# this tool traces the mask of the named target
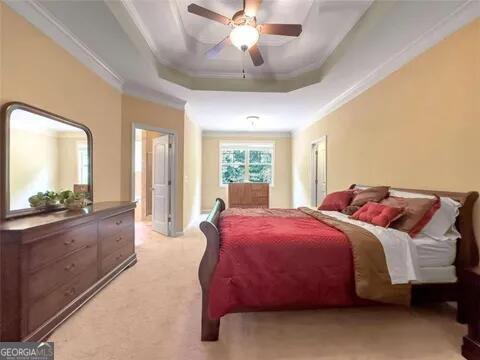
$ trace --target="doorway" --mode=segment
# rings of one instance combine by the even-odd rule
[[[176,135],[174,131],[162,129],[140,124],[133,124],[132,133],[132,157],[133,161],[132,172],[132,188],[133,200],[137,202],[137,207],[135,213],[135,221],[144,223],[154,231],[167,236],[174,236],[176,220],[175,213],[175,199],[176,157],[175,150]]]
[[[327,160],[327,140],[326,136],[319,139],[314,141],[311,145],[312,171],[312,190],[311,205],[316,207],[322,202],[325,197],[327,193],[327,168],[326,164]]]

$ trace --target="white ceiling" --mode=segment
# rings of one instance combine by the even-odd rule
[[[154,1],[132,0],[127,5],[131,15],[135,18],[144,35],[148,39],[153,51],[160,62],[192,76],[213,77],[239,77],[243,68],[248,71],[249,77],[274,78],[287,78],[315,68],[317,69],[369,7],[372,0],[339,1],[289,0],[264,0],[257,15],[257,20],[261,23],[297,23],[303,25],[303,32],[299,38],[269,35],[260,36],[259,46],[266,61],[265,66],[255,67],[249,58],[233,46],[226,47],[216,59],[208,59],[204,53],[230,34],[230,27],[187,12],[187,7],[193,0]],[[195,0],[196,4],[226,16],[230,17],[242,7],[243,0]]]
[[[363,91],[468,22],[480,16],[480,2],[474,0],[425,1],[377,1],[373,2],[347,1],[288,0],[264,1],[264,6],[259,15],[260,21],[301,22],[305,31],[298,40],[262,39],[261,44],[267,63],[257,72],[247,68],[247,79],[227,79],[237,72],[239,51],[233,48],[223,53],[218,61],[207,61],[201,54],[217,41],[217,32],[226,31],[221,26],[185,12],[188,0],[125,0],[100,1],[64,0],[54,1],[32,0],[6,0],[6,3],[63,46],[72,54],[115,86],[130,94],[181,108],[186,104],[190,117],[207,130],[230,131],[291,131],[302,127],[339,106]],[[227,15],[239,7],[240,0],[198,0],[197,3]],[[249,115],[261,116],[255,130],[244,118]],[[304,74],[294,73],[298,69],[308,70],[310,65],[316,69]]]

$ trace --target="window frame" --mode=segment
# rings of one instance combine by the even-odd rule
[[[270,150],[272,155],[271,165],[272,169],[271,183],[269,185],[270,187],[274,187],[275,175],[275,141],[244,141],[240,142],[220,141],[219,144],[219,164],[218,169],[219,173],[218,177],[219,181],[219,186],[223,188],[228,187],[228,184],[222,184],[222,173],[223,161],[222,150],[227,149],[242,150],[246,151],[244,164],[245,168],[245,183],[250,183],[249,178],[249,167],[250,165],[249,152],[253,150]]]

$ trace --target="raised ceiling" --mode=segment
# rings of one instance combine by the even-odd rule
[[[158,60],[162,64],[194,77],[239,78],[244,67],[249,77],[282,79],[294,77],[307,71],[319,68],[328,56],[365,12],[373,0],[339,1],[334,2],[286,0],[264,0],[256,17],[260,23],[297,23],[303,25],[303,32],[299,38],[269,35],[261,35],[259,45],[266,62],[263,66],[253,67],[250,58],[232,46],[225,48],[216,59],[207,59],[205,52],[230,34],[230,27],[189,13],[186,8],[193,0],[153,1],[132,0],[126,5],[132,17],[136,19],[138,25],[142,30]],[[242,0],[195,0],[196,4],[229,17],[244,6]]]
[[[224,27],[187,13],[188,0],[87,0],[3,0],[11,7],[44,32],[87,66],[123,92],[183,109],[187,105],[191,118],[207,130],[226,131],[293,131],[323,116],[360,93],[445,37],[480,15],[480,2],[475,0],[428,1],[420,0],[375,1],[265,0],[259,15],[260,21],[302,23],[304,30],[299,39],[264,37],[260,43],[266,64],[258,69],[247,68],[247,80],[237,76],[242,65],[240,52],[234,48],[228,49],[216,60],[208,60],[203,57],[203,52],[229,32]],[[241,7],[241,0],[196,0],[198,4],[227,15]],[[255,129],[245,118],[250,115],[261,116]]]

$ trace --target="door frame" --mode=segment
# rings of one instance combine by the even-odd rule
[[[325,180],[325,190],[328,195],[328,180],[327,173],[328,169],[327,164],[328,153],[327,140],[327,135],[324,136],[312,141],[310,145],[310,158],[311,156],[310,165],[310,170],[311,185],[310,190],[311,188],[310,204],[316,207],[319,204],[315,204],[316,202],[315,191],[316,193],[315,172],[314,173],[315,166],[315,155],[313,151],[313,147],[321,142],[325,142]]]
[[[131,160],[131,200],[135,202],[135,129],[157,132],[163,135],[167,135],[171,136],[172,142],[172,147],[169,153],[169,163],[171,182],[171,186],[169,192],[169,197],[171,221],[168,226],[168,236],[177,236],[176,227],[177,222],[176,211],[177,176],[177,132],[173,129],[167,129],[136,122],[133,122],[131,132]]]

